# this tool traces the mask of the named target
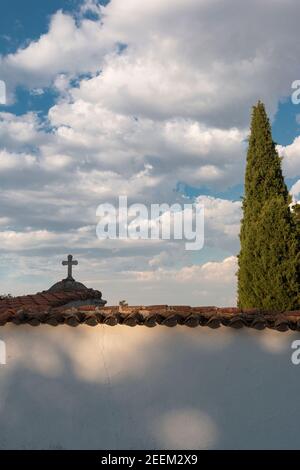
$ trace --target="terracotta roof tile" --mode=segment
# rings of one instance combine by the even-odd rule
[[[241,310],[235,307],[228,307],[218,308],[213,306],[201,307],[156,305],[148,306],[100,306],[94,305],[94,301],[101,298],[101,293],[92,289],[54,293],[44,292],[32,295],[0,300],[0,326],[7,323],[37,325],[44,324],[55,326],[66,324],[74,327],[83,324],[94,326],[101,324],[113,325],[122,324],[132,327],[142,325],[149,327],[160,325],[171,327],[178,325],[184,325],[189,327],[206,326],[212,328],[217,328],[224,326],[238,329],[244,327],[254,328],[260,330],[267,328],[275,329],[279,331],[295,330],[300,331],[300,310],[296,311],[280,313],[272,312],[263,312],[257,309]],[[82,301],[88,304],[74,307],[69,303]]]
[[[18,310],[26,310],[31,312],[38,311],[43,311],[48,308],[54,308],[63,306],[73,301],[81,301],[93,299],[101,299],[102,296],[100,292],[92,289],[87,289],[82,291],[78,291],[55,293],[43,292],[33,295],[23,296],[11,298],[0,299],[0,321],[2,321],[2,316],[7,312],[11,312],[12,314],[16,314]]]

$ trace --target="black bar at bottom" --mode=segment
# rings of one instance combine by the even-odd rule
[[[287,451],[275,450],[252,450],[239,451],[229,450],[214,450],[204,451],[182,450],[137,451],[131,450],[97,450],[89,451],[83,450],[39,451],[17,451],[0,451],[0,460],[3,469],[4,462],[11,463],[17,462],[23,465],[27,463],[45,464],[58,463],[72,463],[73,461],[78,465],[89,465],[90,469],[95,468],[111,468],[120,465],[124,468],[135,469],[160,465],[170,465],[174,467],[180,467],[184,466],[193,468],[198,465],[217,463],[223,464],[227,462],[232,466],[235,462],[239,465],[245,463],[245,457],[247,460],[247,464],[260,464],[265,462],[269,464],[271,459],[275,456],[277,464],[286,464],[286,458],[295,457],[295,462],[299,462],[300,451],[296,450]]]

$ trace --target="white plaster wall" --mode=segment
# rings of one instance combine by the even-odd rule
[[[140,449],[191,448],[225,449],[230,448],[300,448],[300,367],[291,363],[291,341],[300,338],[300,334],[263,331],[197,328],[178,327],[174,328],[158,327],[151,329],[144,327],[107,326],[71,328],[67,326],[53,327],[43,326],[37,327],[8,325],[0,329],[0,340],[6,341],[7,365],[0,365],[0,449]]]

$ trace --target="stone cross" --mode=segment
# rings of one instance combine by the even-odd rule
[[[78,265],[78,261],[74,260],[73,262],[73,257],[72,255],[68,255],[68,260],[66,261],[62,261],[62,265],[64,266],[68,266],[68,279],[69,279],[73,280],[72,273],[72,266]]]

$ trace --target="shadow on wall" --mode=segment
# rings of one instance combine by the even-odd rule
[[[218,330],[158,327],[154,329],[100,326],[93,328],[82,326],[75,329],[65,326],[55,328],[44,326],[35,329],[28,326],[7,326],[1,329],[1,339],[5,340],[7,348],[7,365],[0,367],[0,449],[98,449],[237,448],[298,448],[300,441],[298,434],[298,420],[300,416],[299,389],[300,368],[291,363],[291,342],[300,334],[245,330],[236,331],[224,328]]]

